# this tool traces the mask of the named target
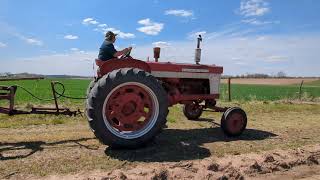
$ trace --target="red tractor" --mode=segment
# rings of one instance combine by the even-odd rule
[[[241,109],[237,107],[229,108],[221,108],[216,106],[216,101],[219,97],[219,88],[221,75],[223,71],[223,67],[212,65],[199,65],[201,53],[200,45],[201,37],[199,35],[195,58],[196,64],[182,64],[167,62],[157,62],[160,55],[160,48],[154,48],[154,53],[155,61],[141,61],[130,57],[130,52],[118,59],[114,59],[107,61],[95,60],[98,67],[97,78],[89,84],[87,93],[88,97],[86,104],[86,113],[91,128],[97,138],[103,143],[112,147],[117,147],[136,148],[146,143],[154,138],[166,124],[166,118],[169,112],[168,108],[176,104],[183,104],[183,114],[190,120],[195,120],[199,118],[204,110],[209,108],[215,112],[223,112],[221,123],[221,127],[224,133],[229,136],[238,136],[245,130],[247,123],[247,117],[245,112]]]

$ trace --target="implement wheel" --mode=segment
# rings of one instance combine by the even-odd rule
[[[98,139],[105,144],[114,147],[119,147],[136,148],[146,143],[154,138],[160,131],[166,122],[166,118],[168,109],[168,105],[165,91],[159,82],[150,74],[140,69],[124,68],[125,69],[115,70],[106,75],[98,81],[91,91],[87,103],[87,114],[90,125]]]
[[[192,102],[194,103],[186,104],[183,106],[183,112],[185,116],[188,120],[195,120],[199,119],[199,118],[202,114],[203,110],[202,105],[201,107],[198,103]]]
[[[229,136],[240,136],[245,129],[247,124],[247,118],[246,114],[242,109],[237,107],[227,109],[224,113],[221,120],[221,127],[224,133]]]

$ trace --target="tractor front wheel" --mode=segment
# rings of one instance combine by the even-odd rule
[[[87,114],[89,121],[89,123],[97,138],[102,142],[112,147],[117,147],[136,148],[146,143],[154,138],[160,131],[166,122],[166,118],[168,109],[167,95],[161,84],[150,74],[140,69],[124,68],[125,69],[115,70],[106,75],[98,81],[91,91],[87,103]]]
[[[221,121],[221,127],[225,134],[232,137],[241,135],[244,130],[245,130],[247,123],[247,118],[246,114],[242,109],[237,107],[233,107],[226,110],[223,114]]]

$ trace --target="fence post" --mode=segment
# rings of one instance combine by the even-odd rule
[[[230,103],[231,101],[231,79],[229,76],[228,81],[228,99]]]
[[[302,80],[299,88],[299,99],[301,102],[302,90],[302,86],[304,82],[304,80]]]

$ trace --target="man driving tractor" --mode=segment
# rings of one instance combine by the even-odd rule
[[[117,34],[113,33],[112,31],[108,31],[105,35],[105,39],[100,48],[98,58],[99,60],[106,61],[110,59],[112,59],[126,54],[130,52],[132,48],[133,47],[129,47],[124,49],[120,51],[118,51],[115,49],[113,44],[116,40],[116,38]]]

